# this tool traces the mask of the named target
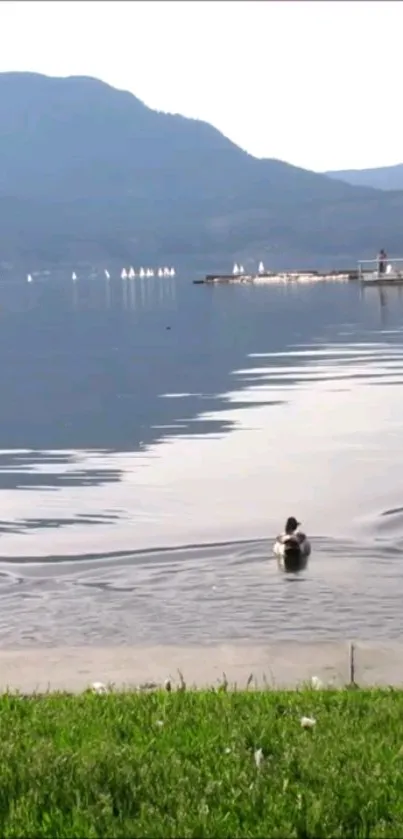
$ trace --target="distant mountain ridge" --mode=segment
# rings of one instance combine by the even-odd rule
[[[250,267],[260,258],[273,267],[292,267],[297,262],[313,265],[323,262],[334,264],[372,256],[382,244],[390,253],[400,245],[403,192],[387,194],[365,186],[355,186],[275,160],[260,160],[248,154],[207,123],[152,110],[130,93],[118,90],[96,79],[84,77],[54,78],[32,73],[2,73],[0,81],[0,261],[28,268],[116,260],[124,264],[189,263],[228,269],[235,258]]]
[[[364,186],[382,190],[403,190],[403,163],[391,166],[358,170],[352,170],[330,171],[323,173],[334,179],[341,180],[355,186]]]

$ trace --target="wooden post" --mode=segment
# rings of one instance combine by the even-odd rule
[[[349,647],[349,660],[350,682],[350,686],[355,685],[355,646],[353,642],[350,642]]]

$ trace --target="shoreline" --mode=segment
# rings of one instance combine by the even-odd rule
[[[78,693],[99,682],[105,685],[112,684],[117,689],[160,687],[169,677],[174,690],[180,683],[180,670],[188,688],[210,688],[228,681],[228,686],[243,689],[249,684],[253,687],[274,689],[295,688],[317,677],[325,687],[343,687],[351,682],[350,642],[337,642],[300,643],[291,642],[219,644],[199,646],[174,646],[170,645],[97,647],[93,646],[71,647],[34,647],[0,650],[0,692],[44,693],[58,691]],[[354,641],[354,680],[361,687],[380,686],[403,687],[402,657],[403,642],[392,642],[382,645]]]

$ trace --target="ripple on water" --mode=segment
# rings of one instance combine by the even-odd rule
[[[0,641],[3,645],[46,644],[83,644],[144,643],[199,644],[222,641],[337,640],[359,635],[360,639],[392,639],[401,636],[401,588],[403,580],[403,566],[397,553],[382,545],[366,545],[320,538],[313,540],[313,555],[308,570],[300,575],[285,575],[279,572],[271,554],[271,543],[260,541],[156,552],[136,553],[55,563],[21,565],[16,562],[3,568],[0,577],[1,614],[0,619]]]

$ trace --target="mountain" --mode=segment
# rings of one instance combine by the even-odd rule
[[[386,193],[362,186],[355,186],[275,160],[260,160],[248,154],[207,123],[153,110],[128,92],[117,90],[98,80],[85,77],[53,78],[34,73],[0,73],[0,263],[31,270],[60,265],[173,263],[228,270],[234,258],[252,266],[260,259],[275,267],[334,265],[372,256],[382,245],[389,253],[400,248],[403,193]]]
[[[329,171],[325,173],[329,178],[340,180],[355,186],[362,186],[371,187],[382,190],[403,190],[403,163],[391,166],[359,170]]]

